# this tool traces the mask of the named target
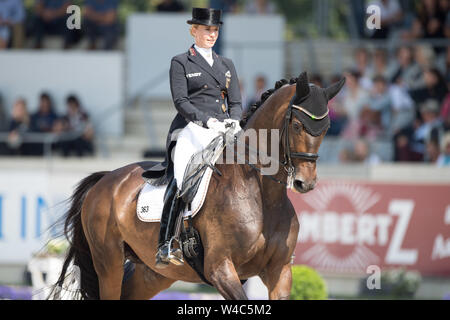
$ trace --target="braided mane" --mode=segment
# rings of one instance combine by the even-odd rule
[[[297,78],[292,78],[288,81],[287,79],[282,79],[278,81],[275,83],[275,87],[266,91],[261,95],[261,99],[253,104],[251,106],[244,115],[241,121],[241,127],[244,127],[253,115],[264,102],[277,90],[283,86],[287,84],[294,84],[297,82]]]

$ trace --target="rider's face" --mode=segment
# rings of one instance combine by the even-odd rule
[[[215,26],[195,25],[192,30],[192,33],[195,39],[195,42],[198,47],[205,48],[212,48],[214,45],[218,37],[219,31],[219,27]]]

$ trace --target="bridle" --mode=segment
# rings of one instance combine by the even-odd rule
[[[300,106],[294,104],[294,101],[297,95],[294,95],[290,102],[285,114],[284,121],[280,137],[280,142],[284,141],[283,147],[284,151],[284,159],[281,163],[286,171],[288,175],[287,182],[286,184],[288,188],[291,188],[293,184],[295,176],[295,168],[292,162],[292,158],[300,159],[311,162],[316,162],[319,157],[318,153],[296,152],[291,152],[290,141],[289,129],[289,125],[292,119],[293,113],[293,108],[301,111],[307,114],[314,119],[320,120],[324,118],[328,115],[328,111],[323,115],[317,117],[311,114],[306,110]],[[308,98],[310,96],[306,96],[297,104],[299,104]]]
[[[323,115],[319,116],[315,116],[311,114],[300,106],[293,104],[296,97],[295,94],[290,102],[285,114],[283,126],[281,130],[280,143],[284,142],[283,145],[284,155],[283,153],[284,159],[281,163],[288,175],[287,182],[282,181],[273,177],[269,175],[263,175],[280,184],[284,185],[289,188],[292,188],[295,177],[295,172],[296,170],[292,162],[292,158],[301,159],[310,162],[316,162],[320,156],[316,153],[298,152],[291,152],[290,141],[289,129],[289,125],[292,119],[293,115],[293,108],[301,111],[305,113],[309,116],[314,119],[320,120],[324,118],[328,115],[328,111]],[[261,169],[252,164],[245,160],[246,164],[253,168],[261,173]],[[246,150],[251,148],[245,142]],[[308,98],[308,96],[299,102],[299,104]],[[237,137],[235,135],[235,142],[237,141]]]

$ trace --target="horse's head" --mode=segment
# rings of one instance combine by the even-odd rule
[[[297,80],[295,93],[291,99],[285,117],[281,136],[284,153],[284,164],[289,174],[288,181],[288,187],[297,192],[306,193],[314,188],[317,180],[316,166],[317,154],[321,143],[330,125],[330,120],[328,114],[328,103],[340,90],[345,82],[345,78],[325,89],[308,83],[307,72],[303,72]]]

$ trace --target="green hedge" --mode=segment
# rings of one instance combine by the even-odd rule
[[[323,300],[328,298],[327,290],[325,282],[321,276],[313,269],[309,267],[302,265],[292,266],[292,279],[291,300]]]

